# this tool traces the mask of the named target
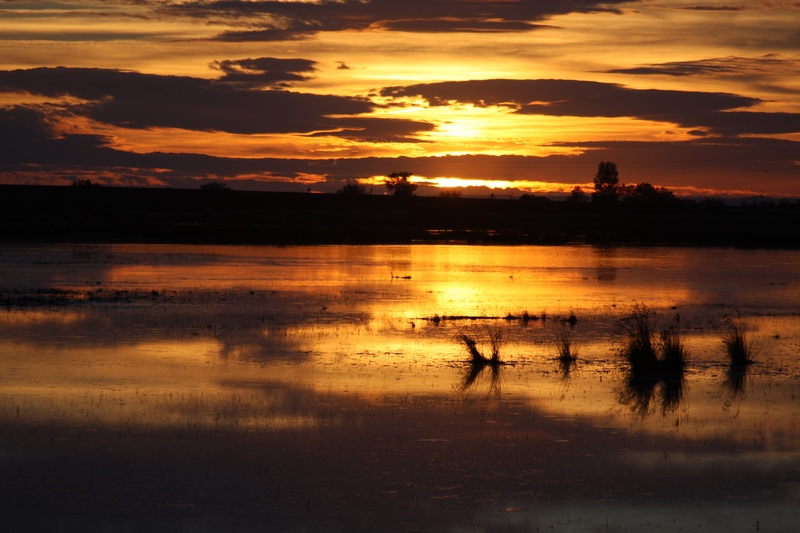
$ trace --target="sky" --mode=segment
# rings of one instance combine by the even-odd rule
[[[561,195],[578,186],[590,189],[599,161],[615,161],[623,184],[649,183],[668,188],[679,195],[800,197],[800,0],[294,0],[250,1],[228,0],[0,0],[0,183],[67,185],[80,178],[104,185],[191,188],[216,180],[238,190],[335,192],[347,182],[359,182],[374,194],[385,194],[384,177],[392,172],[410,172],[420,195],[434,195],[449,189],[468,195]]]

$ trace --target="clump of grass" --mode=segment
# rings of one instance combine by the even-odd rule
[[[677,325],[670,328],[662,330],[659,337],[660,363],[661,368],[660,375],[661,382],[660,389],[661,406],[663,415],[675,410],[682,402],[685,383],[685,373],[688,357],[683,338],[677,327]]]
[[[663,370],[668,374],[682,373],[688,361],[688,355],[683,338],[677,327],[676,326],[660,331],[658,346],[661,354],[660,360],[660,364]]]
[[[498,329],[492,329],[486,328],[480,335],[473,332],[459,332],[459,339],[464,344],[472,358],[473,361],[483,362],[489,364],[500,364],[500,353],[505,340],[502,331]],[[490,354],[487,358],[483,353],[480,348],[488,348]]]
[[[613,333],[614,343],[619,354],[628,361],[634,372],[647,372],[656,371],[660,365],[659,359],[653,339],[655,328],[655,314],[643,304],[636,304],[630,314],[618,320]]]
[[[675,410],[682,402],[688,356],[683,338],[678,328],[678,317],[672,327],[658,331],[654,312],[642,304],[636,304],[631,313],[619,320],[614,332],[614,339],[618,353],[630,364],[623,388],[619,392],[618,397],[621,402],[629,405],[642,416],[650,411],[651,404],[658,394],[663,415]]]
[[[571,333],[566,329],[562,329],[559,334],[557,345],[557,359],[564,361],[575,361],[577,358],[578,349],[572,339]]]
[[[722,336],[722,343],[730,361],[731,366],[745,367],[754,362],[751,358],[753,350],[753,344],[748,340],[745,326],[729,318],[725,322],[725,327]]]
[[[754,363],[752,357],[754,349],[753,344],[748,338],[746,326],[727,317],[721,339],[724,349],[729,359],[729,364],[725,372],[725,379],[723,386],[728,392],[731,400],[738,396],[744,396],[747,375],[750,365]]]
[[[487,328],[479,332],[471,331],[460,331],[457,338],[466,348],[471,358],[467,362],[468,366],[462,382],[461,390],[467,390],[473,386],[486,368],[490,368],[490,391],[499,394],[500,390],[500,366],[507,364],[501,360],[500,355],[505,338],[501,330]],[[488,350],[489,355],[484,355],[483,350]]]
[[[578,350],[576,345],[573,341],[572,336],[570,331],[564,328],[560,332],[556,344],[556,350],[557,354],[556,359],[559,365],[559,370],[563,379],[568,379],[573,366],[577,360]]]

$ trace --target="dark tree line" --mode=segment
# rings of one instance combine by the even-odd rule
[[[594,178],[594,189],[590,197],[579,185],[572,189],[567,201],[573,203],[587,202],[590,198],[592,203],[609,206],[621,202],[627,204],[665,204],[678,201],[673,192],[666,188],[654,186],[648,182],[644,182],[634,185],[621,184],[619,180],[619,172],[615,162],[605,161],[598,164],[598,169]]]
[[[594,178],[594,189],[589,195],[579,186],[574,187],[566,201],[570,203],[581,203],[590,201],[595,204],[608,206],[617,204],[621,202],[627,204],[666,204],[678,201],[673,192],[666,188],[654,186],[650,183],[644,182],[634,185],[620,184],[619,173],[616,163],[609,161],[603,161],[598,164],[598,169]],[[414,174],[410,172],[393,172],[385,177],[384,184],[388,193],[398,197],[412,197],[415,193],[417,185],[408,179]],[[347,182],[336,193],[343,195],[363,195],[367,193],[365,186],[356,182]],[[439,196],[446,197],[460,197],[459,192],[443,191]]]
[[[385,177],[384,184],[388,192],[397,197],[409,197],[413,196],[418,186],[408,179],[414,174],[411,172],[394,172]],[[346,195],[362,195],[366,194],[366,190],[365,186],[356,182],[347,182],[337,192],[337,194]]]

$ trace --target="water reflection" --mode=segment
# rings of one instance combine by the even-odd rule
[[[748,361],[743,363],[731,363],[726,367],[724,376],[725,376],[722,386],[726,396],[724,403],[726,408],[730,408],[736,400],[744,399],[746,392],[746,384],[748,371],[752,362]]]
[[[655,410],[659,410],[661,414],[665,416],[677,410],[683,401],[686,381],[682,371],[678,373],[646,372],[629,369],[625,376],[624,381],[618,392],[617,398],[620,403],[629,407],[637,414],[642,417],[652,414]]]
[[[619,516],[636,516],[635,524],[650,523],[648,512],[666,502],[654,527],[673,527],[687,516],[688,502],[702,502],[702,513],[738,502],[736,520],[784,520],[772,528],[789,531],[797,521],[797,459],[800,452],[800,315],[800,253],[689,249],[618,249],[600,259],[614,276],[598,275],[599,254],[589,247],[484,247],[458,246],[252,248],[247,247],[97,247],[0,250],[0,432],[5,436],[0,454],[0,516],[17,516],[26,529],[52,530],[102,510],[106,530],[120,510],[144,517],[132,530],[154,529],[150,521],[169,512],[163,530],[182,522],[193,509],[200,530],[218,510],[286,530],[324,530],[334,523],[373,531],[390,522],[431,529],[431,517],[464,517],[434,530],[466,529],[482,522],[481,506],[502,514],[502,525],[570,502],[563,530],[621,530]],[[633,364],[613,351],[608,333],[632,302],[644,302],[663,317],[679,310],[692,372],[668,363],[676,338],[649,328],[658,361]],[[758,365],[738,362],[719,346],[724,315],[736,307],[769,357]],[[57,524],[39,528],[25,519],[52,515]],[[520,529],[553,529],[553,522],[520,523]],[[590,501],[598,519],[573,514]],[[685,409],[678,426],[664,416],[679,409]]]
[[[477,378],[484,378],[487,384],[488,390],[488,395],[492,395],[499,396],[501,392],[501,367],[504,363],[497,361],[470,359],[466,364],[466,368],[462,378],[460,388],[463,393],[476,387],[480,383],[484,381]]]
[[[764,412],[789,413],[766,429],[780,442],[797,435],[795,397],[800,398],[796,347],[800,342],[800,320],[795,313],[800,299],[800,253],[672,249],[616,249],[611,254],[588,247],[473,247],[467,246],[224,248],[216,247],[115,247],[73,254],[70,248],[0,251],[0,294],[22,295],[24,302],[8,300],[0,311],[0,387],[12,392],[0,399],[0,411],[13,414],[25,399],[46,404],[61,394],[77,419],[81,410],[93,412],[92,391],[112,386],[123,409],[109,410],[100,418],[126,417],[148,424],[161,415],[131,417],[128,411],[139,402],[143,393],[168,401],[170,391],[220,390],[219,404],[249,396],[243,381],[268,378],[321,391],[356,391],[373,402],[388,394],[452,394],[454,388],[515,398],[559,416],[578,416],[612,426],[624,426],[641,413],[669,413],[687,404],[699,415],[680,429],[685,438],[700,438],[726,431],[732,438],[751,431]],[[691,381],[691,393],[682,373],[627,371],[624,361],[610,355],[609,332],[618,315],[631,301],[642,301],[663,313],[678,305],[697,369],[728,369],[724,376],[700,370]],[[763,395],[750,393],[733,430],[729,412],[721,411],[720,380],[732,399],[739,400],[763,380],[747,380],[757,370],[748,365],[727,365],[719,343],[720,314],[735,308],[729,302],[738,303],[754,332],[766,338],[772,356],[781,360],[787,372],[769,374],[770,389]],[[497,359],[515,366],[492,362],[492,343],[475,345],[485,360],[473,360],[464,342],[453,340],[465,324],[486,324],[503,331],[505,341]],[[564,331],[581,340],[581,372],[576,372],[574,342],[566,356],[557,349]],[[594,275],[599,264],[615,269],[615,279],[598,281]],[[781,269],[752,268],[750,258],[775,260]],[[647,431],[667,431],[659,417],[648,417]],[[572,309],[581,320],[567,329]],[[731,259],[725,271],[717,255]],[[391,273],[412,276],[392,281]],[[617,410],[620,401],[632,409]]]
[[[597,281],[607,283],[614,283],[617,278],[617,268],[615,265],[615,261],[617,248],[598,247],[595,252],[596,254],[596,261],[595,274]]]

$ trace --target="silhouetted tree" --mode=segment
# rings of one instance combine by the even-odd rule
[[[463,192],[451,189],[450,190],[446,190],[440,191],[439,196],[443,198],[460,198]]]
[[[410,172],[395,172],[388,175],[384,182],[388,192],[398,197],[409,197],[414,195],[417,185],[410,182],[408,179],[413,174]]]
[[[571,191],[569,195],[566,200],[571,203],[580,203],[585,202],[589,199],[586,194],[583,190],[581,186],[575,186]]]
[[[77,187],[90,188],[97,187],[101,187],[101,184],[92,182],[90,179],[78,179],[72,182],[72,186]]]
[[[665,204],[676,200],[673,192],[666,188],[662,187],[656,187],[647,182],[643,182],[636,185],[624,185],[619,188],[619,194],[624,202],[628,203],[651,204]]]
[[[213,192],[230,191],[226,183],[217,181],[214,181],[200,185],[199,189],[203,191]]]
[[[346,195],[362,195],[366,194],[366,190],[365,186],[360,184],[356,182],[346,182],[341,188],[337,190],[337,194]]]
[[[612,162],[599,162],[598,169],[594,181],[594,186],[595,190],[592,194],[592,200],[601,203],[612,203],[617,201],[619,190],[619,176],[616,164]]]
[[[544,196],[537,196],[531,195],[526,193],[526,194],[521,195],[518,201],[521,205],[525,206],[526,209],[535,207],[540,208],[547,206],[551,203],[550,199]]]

